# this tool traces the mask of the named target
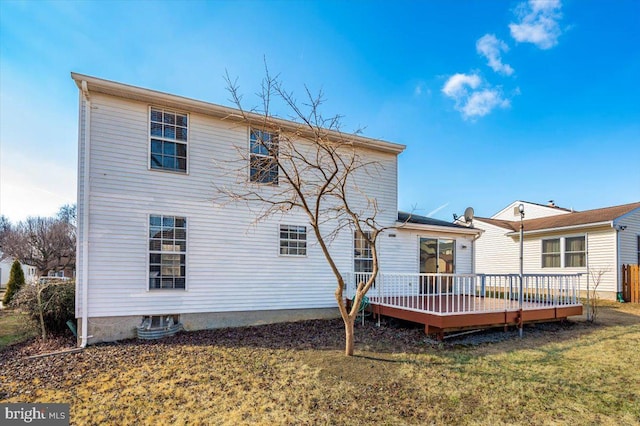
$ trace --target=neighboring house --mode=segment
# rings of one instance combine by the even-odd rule
[[[224,172],[224,162],[238,162],[238,150],[250,151],[252,136],[263,130],[246,127],[235,109],[78,74],[71,74],[79,89],[78,235],[76,311],[81,344],[132,337],[145,316],[174,316],[189,330],[338,316],[334,294],[336,282],[304,214],[295,211],[255,223],[255,210],[261,207],[242,203],[221,206],[213,202],[214,183],[234,185],[236,177]],[[402,145],[356,136],[351,137],[361,156],[380,165],[378,177],[366,176],[357,187],[377,201],[379,223],[400,228],[387,231],[378,239],[381,271],[392,272],[444,272],[473,273],[473,244],[479,230],[397,211],[397,156],[406,148]],[[371,252],[352,230],[342,230],[329,246],[340,270],[345,273],[366,272],[371,268]],[[270,182],[265,191],[277,184],[277,168],[273,174],[260,176]],[[248,161],[243,165],[247,182],[255,178]],[[278,120],[281,126],[295,126],[292,122]]]
[[[594,286],[597,276],[601,274],[598,290],[601,296],[613,299],[622,291],[621,265],[640,263],[640,202],[579,212],[550,205],[544,205],[521,201],[516,201],[490,218],[474,217],[473,226],[484,231],[476,243],[475,269],[479,273],[513,273],[519,271],[520,248],[519,244],[520,222],[519,204],[524,206],[523,270],[525,274],[580,273],[586,275],[582,282],[582,291],[586,290],[587,284]]]
[[[14,261],[14,259],[10,257],[2,258],[1,253],[0,254],[0,274],[0,287],[5,288],[8,282],[10,275],[10,271]],[[34,282],[37,278],[37,269],[36,267],[20,263],[25,277],[25,282],[29,283]]]

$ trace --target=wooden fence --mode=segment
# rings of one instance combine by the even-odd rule
[[[622,265],[623,298],[624,298],[625,302],[636,303],[640,303],[640,270],[639,265],[629,264],[631,265]]]

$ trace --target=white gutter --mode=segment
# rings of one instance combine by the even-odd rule
[[[83,195],[82,204],[83,208],[82,221],[82,314],[82,319],[81,348],[86,348],[88,337],[88,292],[89,264],[88,260],[89,250],[88,238],[89,228],[89,197],[90,185],[89,172],[90,158],[91,114],[91,104],[89,92],[87,86],[87,82],[83,80],[81,88],[85,104],[83,144],[84,144],[83,169]]]
[[[475,235],[481,235],[484,231],[477,228],[455,227],[422,224],[418,224],[406,222],[396,222],[395,230],[407,230],[426,231],[430,231],[442,233],[456,234]]]

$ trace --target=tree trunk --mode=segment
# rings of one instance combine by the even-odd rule
[[[355,317],[350,316],[346,319],[343,318],[345,326],[345,356],[353,356],[354,352],[354,325]]]
[[[42,336],[43,341],[46,341],[47,337],[45,323],[44,324],[43,306],[41,297],[41,293],[43,289],[38,285],[37,291],[36,294],[38,311],[41,330]]]

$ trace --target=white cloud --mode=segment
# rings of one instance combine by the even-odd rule
[[[528,2],[519,4],[515,12],[518,18],[518,22],[509,24],[511,35],[516,41],[532,43],[542,49],[548,49],[556,45],[558,38],[561,34],[561,30],[558,23],[562,16],[560,11],[561,5],[560,0],[529,0]]]
[[[479,55],[483,55],[488,61],[488,65],[496,72],[506,75],[512,75],[514,71],[511,66],[502,62],[501,52],[507,52],[509,49],[505,42],[496,38],[496,36],[492,34],[486,34],[476,41],[476,49]]]
[[[449,97],[454,98],[464,96],[468,93],[466,86],[470,87],[471,89],[475,89],[480,85],[481,81],[480,77],[476,74],[472,74],[470,75],[461,73],[457,73],[448,79],[442,89],[443,93]]]
[[[450,77],[442,88],[442,92],[448,97],[455,101],[455,109],[462,113],[463,119],[471,119],[484,116],[488,114],[497,107],[506,108],[510,106],[510,101],[504,97],[501,91],[497,88],[492,87],[486,83],[476,74],[465,74],[459,73]]]
[[[481,117],[488,114],[497,107],[506,108],[510,106],[510,101],[506,99],[502,98],[502,94],[496,89],[482,89],[484,90],[474,92],[470,95],[461,109],[461,111],[466,118]]]

